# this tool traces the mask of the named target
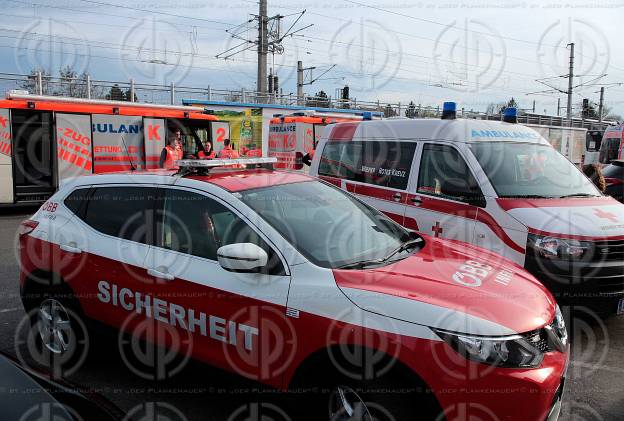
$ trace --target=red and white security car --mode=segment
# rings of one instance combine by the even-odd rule
[[[316,404],[303,406],[307,415],[318,412],[314,419],[414,419],[428,416],[435,419],[550,420],[559,416],[569,351],[563,318],[552,296],[535,278],[511,261],[474,246],[411,233],[381,213],[334,186],[302,174],[278,172],[266,166],[270,158],[240,160],[181,162],[180,173],[141,173],[89,176],[68,181],[20,230],[21,288],[24,304],[40,327],[40,341],[52,352],[70,352],[79,334],[68,334],[67,324],[76,329],[76,318],[94,319],[130,333],[147,332],[133,327],[147,320],[170,335],[153,334],[143,338],[167,346],[176,346],[178,352],[280,389],[322,385],[301,397]],[[230,163],[240,168],[209,168]],[[172,345],[171,339],[185,338]]]

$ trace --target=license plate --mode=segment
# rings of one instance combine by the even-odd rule
[[[623,298],[619,300],[617,310],[617,315],[623,315],[624,313],[624,298]]]

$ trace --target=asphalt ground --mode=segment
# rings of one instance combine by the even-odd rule
[[[85,389],[98,392],[135,418],[172,420],[255,420],[294,421],[298,419],[289,412],[294,402],[299,409],[310,403],[305,395],[287,399],[238,376],[191,361],[181,365],[181,370],[169,378],[157,380],[131,369],[119,351],[117,335],[109,329],[103,328],[94,333],[96,355],[86,359],[77,371],[67,376],[70,381]],[[599,420],[624,421],[624,317],[613,317],[603,321],[582,312],[567,317],[572,349],[561,420]],[[15,249],[16,233],[19,222],[27,217],[29,209],[8,211],[0,211],[0,318],[0,350],[13,355],[21,354],[29,364],[36,364],[28,358],[23,332],[19,327],[26,316],[19,297],[18,274],[18,263]],[[4,388],[0,378],[0,392],[6,392]]]

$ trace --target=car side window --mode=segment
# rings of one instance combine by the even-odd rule
[[[466,162],[455,148],[447,145],[425,144],[423,150],[420,166],[417,189],[418,193],[437,196],[465,202],[472,202],[483,198],[481,191]]]
[[[66,197],[64,201],[64,205],[73,213],[81,217],[83,216],[83,212],[86,206],[89,197],[90,187],[84,188],[79,188],[75,190]]]
[[[284,268],[276,252],[244,221],[229,209],[216,201],[201,194],[183,190],[168,189],[165,194],[162,222],[159,226],[159,247],[216,261],[218,248],[229,244],[250,242],[257,245],[266,251],[269,257],[266,273],[274,275],[284,275]]]
[[[351,141],[348,142],[328,142],[323,150],[319,166],[319,175],[323,175],[337,177],[383,187],[405,190],[407,186],[411,167],[417,142],[401,141],[367,141],[363,142]]]
[[[102,233],[121,238],[145,244],[150,244],[152,240],[153,224],[152,211],[154,201],[158,192],[157,188],[144,187],[116,186],[114,187],[98,187],[94,189],[87,203],[82,219],[93,228]]]

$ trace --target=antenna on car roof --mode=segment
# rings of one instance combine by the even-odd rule
[[[121,136],[121,139],[125,149],[126,153],[127,156],[130,163],[131,169],[131,171],[135,171],[136,169],[133,162],[127,146],[125,142],[124,136]]]

